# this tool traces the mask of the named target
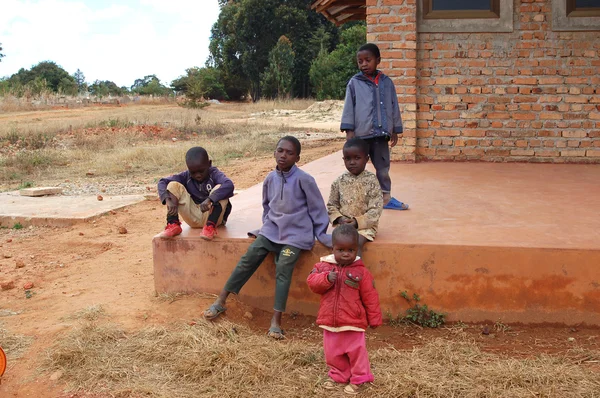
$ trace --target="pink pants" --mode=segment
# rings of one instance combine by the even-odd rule
[[[323,338],[325,358],[326,362],[330,369],[328,374],[336,383],[351,383],[357,385],[373,381],[374,377],[370,370],[370,365],[366,348],[365,333],[356,331],[332,332],[324,330]]]

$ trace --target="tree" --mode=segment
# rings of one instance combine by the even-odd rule
[[[68,72],[54,62],[52,61],[43,61],[34,66],[29,70],[22,68],[15,74],[12,75],[10,79],[14,84],[19,83],[23,85],[27,85],[33,82],[37,79],[41,79],[45,80],[48,88],[54,92],[59,92],[59,86],[64,79],[74,82],[75,80]]]
[[[308,74],[311,62],[319,51],[318,42],[312,39],[321,26],[331,34],[327,37],[330,42],[329,50],[333,48],[337,35],[337,28],[323,17],[310,9],[311,0],[237,0],[235,1],[221,2],[221,11],[218,19],[211,30],[210,55],[207,65],[215,67],[221,72],[226,91],[232,99],[237,99],[249,91],[253,101],[261,97],[261,75],[269,65],[269,53],[282,35],[286,36],[291,42],[295,57],[293,72],[294,89],[302,96],[310,94]],[[236,87],[239,91],[235,92]]]
[[[293,82],[293,71],[295,54],[292,48],[292,44],[287,37],[281,36],[275,46],[271,51],[269,55],[269,64],[262,76],[262,85],[264,95],[271,98],[289,98],[291,93]]]
[[[61,79],[58,86],[58,93],[73,96],[77,95],[78,91],[78,86],[75,80],[74,79],[70,79],[65,77],[65,78]]]
[[[85,77],[83,73],[80,69],[77,69],[73,76],[74,79],[78,89],[78,92],[82,93],[87,91],[88,87],[86,82],[85,81]]]
[[[3,57],[5,57],[5,55],[1,52],[3,51],[2,44],[1,42],[0,44],[0,63]]]
[[[312,64],[310,70],[310,79],[314,88],[314,92],[318,100],[329,99],[343,99],[345,94],[346,85],[348,81],[354,74],[358,72],[356,61],[356,53],[358,49],[366,41],[366,29],[364,25],[358,24],[341,31],[341,42],[330,54],[323,47],[319,54]]]
[[[198,102],[205,99],[215,99],[222,100],[228,98],[225,89],[220,72],[216,69],[211,67],[198,68],[197,66],[186,70],[186,75],[174,80],[171,84],[172,89],[179,93],[185,94],[188,99],[193,102]]]
[[[160,96],[171,95],[172,93],[171,89],[163,85],[157,77],[156,75],[148,75],[140,79],[136,79],[131,87],[131,92],[141,95],[149,95]]]
[[[88,89],[91,94],[95,96],[102,97],[110,95],[115,96],[120,96],[124,94],[124,90],[116,85],[113,81],[103,81],[97,80],[92,84],[90,85]]]

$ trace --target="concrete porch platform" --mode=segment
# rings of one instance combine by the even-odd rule
[[[582,165],[464,163],[392,164],[393,193],[397,198],[410,204],[410,211],[384,211],[376,241],[365,246],[364,261],[375,276],[383,310],[397,314],[408,307],[399,294],[403,290],[421,295],[423,304],[448,313],[448,320],[474,322],[483,320],[532,323],[600,324],[600,165]],[[226,228],[220,228],[218,237],[211,243],[199,239],[199,231],[186,228],[181,236],[171,241],[153,239],[155,283],[157,292],[201,291],[215,293],[221,289],[233,268],[250,243],[245,232],[261,226],[261,185],[256,185],[233,198],[233,212]],[[319,297],[308,290],[305,280],[313,265],[328,250],[317,243],[312,252],[305,252],[297,265],[288,303],[288,311],[316,314]],[[250,304],[267,310],[271,308],[274,288],[274,265],[270,257],[243,289],[240,298]],[[344,171],[340,152],[302,167],[315,177],[326,201],[332,180]]]
[[[61,227],[91,220],[109,211],[114,210],[146,200],[143,195],[104,196],[102,201],[98,201],[96,196],[64,196],[60,195],[35,197],[29,196],[23,196],[17,191],[0,193],[0,226],[11,228],[16,222],[24,226],[52,226]]]

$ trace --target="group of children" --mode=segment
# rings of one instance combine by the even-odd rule
[[[360,258],[364,242],[374,240],[383,209],[405,210],[409,206],[391,197],[390,162],[390,146],[396,145],[402,126],[398,104],[393,83],[377,69],[380,59],[379,49],[373,44],[367,44],[358,49],[357,60],[360,72],[349,80],[340,130],[346,132],[347,140],[343,147],[343,159],[347,171],[334,181],[326,205],[313,177],[296,166],[300,159],[301,145],[297,138],[288,135],[279,140],[274,153],[276,168],[264,179],[262,198],[263,211],[261,228],[248,234],[256,238],[241,258],[215,301],[204,313],[205,319],[214,320],[226,311],[225,303],[230,293],[237,294],[270,253],[274,253],[276,280],[273,315],[268,335],[275,339],[284,339],[281,319],[286,306],[293,270],[302,250],[311,250],[316,239],[332,249],[332,255],[321,258],[308,276],[307,283],[312,291],[322,296],[316,324],[323,329],[324,352],[330,378],[322,385],[331,390],[343,383],[345,393],[357,394],[366,383],[373,381],[364,334],[367,327],[375,328],[382,323],[379,300],[372,276]],[[193,228],[202,228],[201,238],[211,241],[217,233],[217,226],[225,224],[232,208],[229,200],[233,195],[234,183],[213,165],[207,153],[202,147],[193,147],[186,154],[187,171],[159,180],[158,189],[161,200],[167,207],[167,226],[160,236],[171,239],[182,232],[179,216]],[[376,170],[376,175],[364,169],[370,158]],[[331,235],[326,232],[331,222],[334,229]]]

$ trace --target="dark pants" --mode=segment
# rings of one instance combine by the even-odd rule
[[[378,137],[374,138],[364,139],[369,145],[369,156],[376,170],[376,176],[380,184],[381,189],[383,193],[391,193],[391,179],[389,175],[390,165],[390,156],[389,141],[387,137]]]
[[[218,223],[219,218],[223,210],[221,205],[220,202],[217,202],[213,204],[211,212],[208,218],[208,222],[212,222],[212,224],[216,226]],[[225,212],[222,221],[223,226],[226,222],[231,211],[232,207],[231,202],[228,202],[226,206]]]
[[[232,293],[237,294],[262,263],[269,253],[274,253],[276,279],[274,309],[276,311],[284,312],[285,310],[294,267],[299,257],[301,250],[293,246],[274,243],[262,235],[258,235],[257,239],[251,244],[246,253],[242,256],[225,285],[224,290]]]

